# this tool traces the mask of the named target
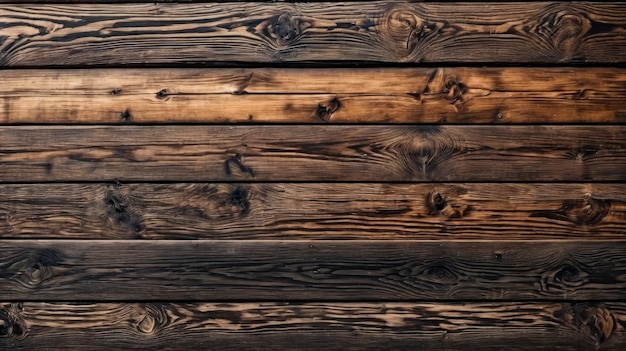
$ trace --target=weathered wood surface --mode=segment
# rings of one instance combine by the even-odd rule
[[[626,68],[429,68],[302,69],[172,69],[0,70],[0,124],[37,123],[98,124],[125,123],[129,113],[135,123],[451,123],[626,123]]]
[[[27,239],[62,238],[69,239],[219,239],[364,239],[385,240],[456,239],[501,240],[528,239],[626,239],[626,184],[349,184],[297,184],[289,183],[219,184],[188,184],[22,184],[0,185],[0,239]]]
[[[0,282],[3,299],[11,300],[113,301],[117,300],[270,301],[294,300],[315,301],[341,300],[354,301],[395,300],[536,300],[623,300],[626,287],[626,241],[373,241],[288,241],[246,240],[224,241],[186,240],[130,241],[3,240],[0,246]]]
[[[626,60],[626,3],[579,2],[457,3],[414,3],[402,1],[373,1],[369,2],[319,3],[249,3],[151,4],[1,5],[0,13],[0,66],[19,67],[194,63],[275,62],[364,62],[491,63],[620,63]]]
[[[293,349],[304,350],[318,350],[322,347],[331,350],[413,350],[417,349],[441,350],[479,349],[484,350],[623,350],[626,346],[626,307],[624,303],[436,303],[309,303],[305,304],[261,303],[95,303],[83,304],[25,302],[0,304],[0,348],[15,350],[49,350],[52,344],[57,349],[80,349],[99,350],[122,349],[153,349],[166,350],[199,349],[239,350],[244,349],[267,350]]]
[[[0,127],[0,182],[92,181],[196,181],[200,182],[245,180],[268,181],[604,181],[626,181],[626,126],[335,126],[84,126],[20,126],[16,127]]]

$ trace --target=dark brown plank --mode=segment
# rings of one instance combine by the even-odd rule
[[[95,350],[127,349],[178,350],[182,349],[257,350],[276,350],[281,349],[318,350],[322,347],[329,350],[415,350],[418,344],[420,349],[441,350],[481,349],[485,350],[623,350],[626,346],[626,305],[622,303],[473,303],[462,304],[454,303],[319,303],[297,304],[263,303],[212,304],[208,303],[106,303],[74,304],[25,302],[0,304],[0,348],[15,350],[84,349]]]
[[[334,3],[321,2],[305,3],[281,3],[123,4],[112,6],[104,4],[52,5],[1,5],[0,14],[0,66],[11,67],[185,63],[212,62],[232,63],[243,62],[390,62],[528,63],[618,63],[626,60],[626,3],[579,2],[457,3],[424,3],[374,1]]]
[[[17,127],[0,127],[0,182],[76,181],[111,181],[118,178],[124,181],[228,181],[241,180],[270,181],[497,181],[626,181],[626,126],[307,126],[127,126],[57,127],[21,126]]]
[[[43,123],[95,124],[126,123],[126,110],[136,123],[419,123],[626,123],[626,68],[419,68],[411,69],[395,68],[359,69],[172,69],[8,70],[0,71],[0,124]]]
[[[4,300],[97,300],[104,301],[127,300],[201,300],[224,301],[337,300],[360,301],[385,300],[448,300],[452,299],[521,300],[549,299],[558,300],[608,300],[623,299],[626,286],[626,241],[319,241],[127,241],[3,240],[0,244],[0,281]]]
[[[404,239],[475,239],[482,240],[547,239],[626,239],[626,184],[327,184],[202,184],[24,184],[0,185],[0,239],[28,239],[58,238],[73,239],[372,239],[378,240]]]

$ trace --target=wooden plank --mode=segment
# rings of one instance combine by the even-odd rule
[[[270,301],[293,300],[315,301],[336,300],[360,301],[389,300],[536,300],[615,300],[623,299],[626,286],[626,241],[362,241],[188,241],[130,241],[3,240],[0,245],[0,282],[5,300],[64,300],[112,301],[119,300]]]
[[[0,71],[0,124],[43,123],[126,123],[126,115],[131,114],[133,123],[448,123],[625,123],[626,116],[626,68],[451,68],[271,69],[148,69],[8,70]]]
[[[278,62],[383,62],[530,63],[616,63],[626,62],[626,3],[566,2],[425,3],[374,1],[370,2],[257,3],[149,4],[120,4],[113,7],[106,4],[46,5],[1,5],[0,13],[0,66],[11,67],[195,63]]]
[[[247,184],[125,184],[116,186],[103,184],[22,184],[0,185],[0,239],[42,239],[49,238],[82,239],[286,239],[334,239],[413,240],[455,239],[474,240],[557,239],[626,239],[626,184],[324,184],[263,183]]]
[[[111,181],[117,178],[123,181],[232,181],[239,180],[272,181],[520,181],[626,181],[626,126],[318,126],[90,126],[84,127],[62,126],[20,126],[16,127],[0,127],[0,182],[92,181]]]
[[[0,338],[0,348],[15,350],[49,350],[50,345],[58,345],[65,349],[85,349],[96,350],[127,349],[178,350],[182,349],[259,350],[295,349],[302,350],[318,350],[322,344],[328,350],[415,350],[417,344],[420,349],[438,350],[480,349],[485,350],[623,350],[626,346],[626,305],[622,303],[441,303],[318,303],[296,304],[266,303],[95,303],[85,304],[24,302],[20,303],[1,303],[0,308],[0,320],[4,324]]]

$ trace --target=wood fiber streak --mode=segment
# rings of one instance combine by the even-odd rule
[[[0,127],[0,182],[89,181],[196,181],[200,182],[250,180],[265,181],[520,181],[626,181],[626,126],[322,126],[90,126],[86,127],[60,126],[21,126],[17,127]]]
[[[105,4],[49,5],[1,5],[0,11],[0,66],[11,67],[196,63],[243,62],[271,63],[276,62],[396,62],[509,63],[620,63],[626,60],[626,3],[577,2],[459,3],[414,3],[403,1],[374,1],[368,2],[318,3],[274,3],[120,4],[113,7]]]
[[[200,241],[127,241],[3,240],[0,246],[0,280],[4,300],[113,301],[117,300],[270,301],[295,300],[315,301],[336,300],[359,301],[392,300],[535,300],[623,300],[626,287],[626,241],[452,241]]]
[[[319,184],[213,184],[194,184],[30,184],[0,185],[0,239],[218,239],[222,240],[269,239],[372,239],[376,240],[465,239],[493,240],[536,239],[626,239],[626,184]]]
[[[296,304],[266,303],[98,303],[80,304],[23,302],[25,303],[0,303],[0,321],[4,322],[0,336],[0,348],[16,350],[49,350],[50,345],[57,345],[59,349],[84,349],[97,350],[149,348],[163,350],[198,349],[240,350],[244,349],[267,350],[285,349],[318,350],[320,345],[329,350],[415,350],[416,345],[427,350],[453,350],[473,348],[484,350],[620,350],[626,348],[626,306],[622,303],[436,303],[318,303]]]
[[[452,123],[626,123],[626,70],[622,68],[416,68],[365,68],[361,69],[174,69],[8,70],[0,71],[0,124],[30,123],[107,124],[127,123],[126,111],[136,123]]]

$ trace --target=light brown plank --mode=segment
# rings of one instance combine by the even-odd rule
[[[24,184],[0,185],[0,239],[31,239],[54,238],[77,239],[308,239],[364,239],[387,240],[475,239],[482,240],[541,239],[626,239],[626,184],[323,184],[195,184]]]
[[[5,24],[0,30],[0,66],[11,67],[185,63],[212,62],[232,63],[243,62],[320,62],[325,61],[366,62],[551,63],[617,63],[626,61],[626,3],[577,2],[424,3],[373,1],[369,2],[259,3],[147,4],[7,5],[0,6],[0,22]]]
[[[0,71],[0,124],[29,123],[127,123],[129,118],[135,123],[415,123],[625,123],[626,116],[626,68],[472,68],[406,69],[400,68],[382,69],[365,68],[361,69],[170,69],[8,70]]]
[[[61,126],[21,126],[17,127],[0,127],[0,182],[80,181],[111,181],[118,178],[122,181],[234,181],[239,180],[272,181],[529,181],[626,181],[626,126],[307,126],[95,126],[83,127]]]
[[[437,350],[481,349],[488,350],[621,350],[626,347],[626,307],[624,303],[440,303],[310,303],[306,304],[256,303],[218,304],[204,303],[117,303],[77,304],[24,302],[0,304],[0,320],[3,324],[0,347],[13,350],[83,349],[97,350],[126,349],[178,350],[182,349],[261,350],[295,349],[302,350],[319,350],[321,346],[329,350],[415,350],[418,344],[420,349]]]
[[[337,300],[357,301],[390,300],[585,300],[622,300],[626,286],[626,241],[395,241],[213,241],[197,240],[122,241],[100,240],[85,241],[57,240],[3,240],[0,244],[0,283],[4,300],[63,300],[114,301],[119,300],[270,301],[293,300],[314,301]]]

